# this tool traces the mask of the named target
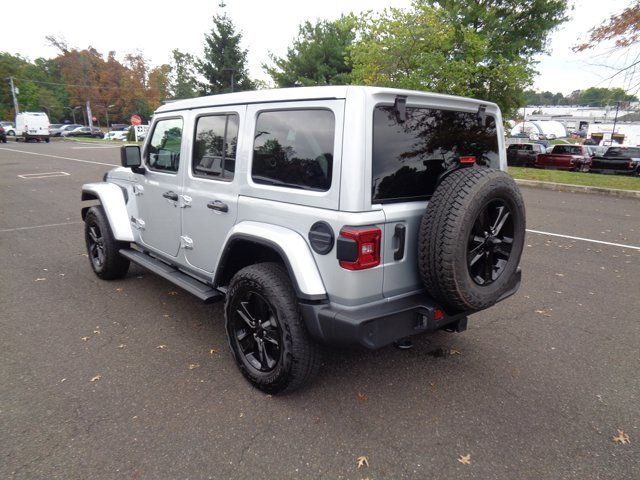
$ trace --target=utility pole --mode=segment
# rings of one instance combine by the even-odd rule
[[[615,131],[618,115],[619,108],[620,104],[620,101],[617,101],[616,104],[616,109],[612,131],[611,138],[611,143],[613,144],[614,137]]]
[[[91,108],[89,99],[88,101],[87,99],[86,105],[86,109],[89,126],[92,130],[93,128],[93,124]]]
[[[15,88],[13,80],[13,77],[9,77],[10,84],[15,112],[16,116],[19,112],[19,108],[16,95]]]

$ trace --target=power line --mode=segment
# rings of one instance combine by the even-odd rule
[[[65,86],[79,88],[83,88],[106,89],[120,89],[125,87],[117,86],[110,87],[108,86],[101,86],[89,85],[73,84],[65,83],[49,82],[29,79],[17,77],[13,77],[14,79],[23,81],[50,85],[61,86]]]

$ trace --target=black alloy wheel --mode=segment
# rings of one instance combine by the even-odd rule
[[[489,285],[499,278],[508,262],[511,254],[514,236],[514,225],[512,212],[506,202],[500,199],[494,199],[483,208],[475,221],[468,239],[467,258],[467,264],[470,276],[476,284],[484,286]]]
[[[232,318],[233,340],[236,344],[237,350],[242,356],[247,365],[259,372],[264,373],[273,371],[280,361],[282,353],[282,333],[274,310],[267,300],[257,292],[247,289],[243,294],[234,299],[231,312]]]
[[[101,230],[97,224],[94,224],[88,227],[88,247],[90,258],[95,268],[98,270],[102,269],[106,259],[104,241]]]

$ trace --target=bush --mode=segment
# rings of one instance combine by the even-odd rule
[[[127,141],[130,142],[135,142],[136,140],[135,134],[135,130],[133,126],[131,126],[127,134]]]

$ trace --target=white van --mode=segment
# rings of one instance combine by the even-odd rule
[[[16,115],[16,127],[15,132],[17,141],[21,138],[26,142],[32,139],[39,141],[43,140],[48,143],[49,141],[49,119],[46,113],[42,112],[21,112]]]

